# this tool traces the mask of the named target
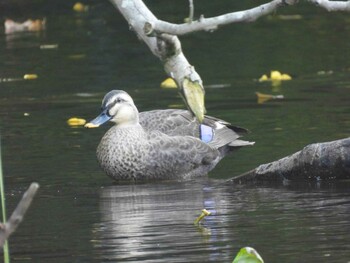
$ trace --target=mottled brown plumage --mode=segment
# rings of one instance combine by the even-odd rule
[[[224,121],[207,116],[201,126],[189,111],[181,110],[158,110],[139,113],[132,99],[126,92],[114,90],[109,93],[103,98],[101,115],[89,123],[88,127],[97,126],[109,120],[116,123],[104,135],[97,149],[97,158],[102,168],[108,176],[118,181],[134,181],[178,179],[186,179],[206,175],[229,152],[242,146],[251,145],[252,143],[240,140],[238,133],[246,131],[242,128],[235,127]],[[206,135],[211,139],[205,143],[200,139]]]

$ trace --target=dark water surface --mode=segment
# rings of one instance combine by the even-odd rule
[[[132,95],[140,111],[167,107],[184,107],[176,91],[160,89],[159,84],[166,77],[159,62],[135,36],[122,18],[109,3],[95,1],[87,14],[77,15],[56,3],[56,9],[27,10],[38,16],[47,16],[47,31],[37,34],[0,35],[0,114],[2,150],[8,214],[12,211],[31,182],[36,181],[42,186],[24,221],[10,240],[11,262],[230,262],[241,247],[250,246],[256,248],[267,262],[350,262],[350,182],[307,182],[290,184],[238,185],[225,184],[225,180],[255,167],[295,152],[310,143],[333,140],[348,137],[350,133],[350,20],[347,14],[330,14],[311,6],[301,6],[280,11],[255,23],[227,26],[213,33],[198,33],[181,38],[185,54],[201,75],[206,86],[206,102],[208,113],[249,129],[251,133],[244,138],[257,142],[254,147],[242,149],[234,156],[227,157],[207,178],[186,182],[169,182],[134,185],[116,185],[99,169],[95,156],[95,148],[108,126],[93,130],[69,127],[65,121],[74,116],[92,120],[98,112],[103,94],[112,89],[124,89]],[[179,23],[187,14],[187,1],[146,1],[158,16]],[[232,0],[230,6],[202,0],[195,11],[210,16],[247,7]],[[293,80],[274,87],[269,83],[258,83],[257,78],[271,70],[277,70],[292,75]],[[285,96],[284,100],[271,100],[259,105],[255,94],[257,92]],[[200,228],[192,223],[204,207],[214,214],[206,218]],[[17,80],[30,73],[39,75],[37,80]],[[49,49],[41,45],[58,45]],[[302,16],[284,17],[289,14]]]

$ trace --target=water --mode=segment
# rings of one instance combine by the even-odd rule
[[[185,106],[174,90],[161,90],[158,85],[166,77],[160,64],[128,28],[125,22],[108,3],[93,3],[89,13],[77,16],[68,10],[68,2],[63,5],[56,3],[56,9],[44,8],[27,11],[38,16],[47,16],[48,30],[39,34],[0,35],[0,79],[20,78],[25,74],[38,74],[37,80],[0,82],[0,114],[3,166],[5,178],[8,215],[12,211],[31,182],[36,181],[42,186],[24,221],[10,239],[10,248],[13,262],[136,262],[230,262],[241,247],[252,246],[258,250],[266,262],[350,262],[350,229],[349,217],[350,201],[349,182],[309,182],[284,185],[277,183],[258,185],[233,185],[225,183],[226,179],[297,151],[309,143],[333,140],[348,137],[350,132],[349,87],[349,20],[347,14],[328,14],[309,5],[286,10],[252,24],[227,26],[213,33],[199,33],[181,38],[185,54],[201,75],[207,88],[206,104],[208,113],[249,129],[251,133],[244,138],[256,142],[254,147],[242,149],[236,155],[227,157],[207,178],[185,182],[168,182],[133,185],[116,185],[99,169],[95,156],[95,148],[108,126],[93,130],[69,127],[65,121],[74,115],[90,120],[97,115],[103,94],[112,89],[124,89],[131,94],[140,110]],[[149,1],[150,6],[158,16],[178,23],[187,14],[186,3],[168,4],[164,1]],[[261,75],[276,69],[292,75],[293,80],[276,87],[256,81]],[[212,1],[202,1],[196,9],[196,14],[215,15],[224,12],[229,6],[212,6]],[[285,99],[257,104],[256,91],[267,94],[284,95]],[[214,214],[206,218],[199,228],[192,223],[204,207]],[[300,20],[282,20],[278,14],[301,14]],[[41,49],[39,45],[57,45],[57,48]],[[232,4],[230,8],[238,10],[247,6]]]

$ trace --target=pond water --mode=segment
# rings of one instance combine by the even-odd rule
[[[241,185],[226,183],[226,179],[236,176],[261,164],[275,160],[299,150],[307,144],[344,138],[350,135],[350,20],[347,14],[329,14],[312,6],[306,5],[285,9],[251,24],[238,24],[225,27],[213,33],[198,33],[181,38],[185,54],[201,75],[206,87],[206,106],[209,114],[247,128],[252,132],[244,138],[256,142],[255,146],[243,149],[225,159],[206,178],[184,182],[164,182],[133,185],[116,185],[99,169],[95,155],[96,145],[109,126],[91,130],[69,127],[65,122],[71,117],[94,118],[99,110],[102,97],[111,89],[124,89],[132,95],[140,111],[184,106],[176,90],[160,89],[159,85],[166,77],[159,62],[136,37],[116,10],[107,2],[91,1],[89,13],[77,15],[70,10],[72,3],[55,1],[54,8],[28,9],[28,16],[46,16],[48,26],[44,33],[0,35],[0,114],[3,168],[5,179],[7,209],[10,214],[31,182],[38,182],[41,187],[24,221],[10,239],[11,262],[230,262],[241,247],[250,246],[256,248],[267,262],[350,262],[350,182],[300,182],[287,185],[276,183]],[[146,1],[158,17],[179,23],[187,14],[187,1]],[[226,11],[252,7],[255,3],[218,4],[208,0],[196,5],[196,14],[216,15]],[[278,70],[291,75],[293,79],[278,85],[257,82],[261,75],[266,74],[271,70]],[[258,103],[255,92],[276,95],[284,95],[284,99]],[[193,222],[204,207],[213,213],[199,226],[194,226]],[[37,74],[38,79],[22,80],[23,74]],[[22,9],[16,16],[25,20],[25,13]]]

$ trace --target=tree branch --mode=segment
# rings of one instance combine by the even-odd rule
[[[21,222],[22,222],[24,215],[28,209],[39,187],[40,186],[36,183],[32,183],[28,189],[24,194],[20,202],[17,206],[16,208],[9,219],[6,223],[1,225],[0,230],[0,247],[2,247],[7,239],[16,229]]]
[[[248,10],[241,11],[229,13],[214,17],[210,18],[204,18],[203,16],[198,20],[191,23],[177,24],[170,23],[160,20],[155,21],[152,26],[154,27],[149,31],[152,32],[154,31],[158,34],[164,33],[176,35],[183,35],[194,32],[199,31],[211,31],[216,29],[221,26],[233,23],[246,22],[252,22],[259,18],[268,14],[274,11],[279,7],[283,5],[291,5],[295,4],[298,0],[273,0],[273,1]]]
[[[188,22],[191,23],[192,23],[194,14],[194,7],[193,0],[189,0],[189,13]]]
[[[137,36],[145,42],[154,55],[160,59],[164,65],[164,68],[167,74],[175,80],[179,89],[180,93],[184,98],[186,103],[191,111],[195,114],[199,121],[202,121],[205,112],[204,101],[204,89],[202,81],[199,75],[185,57],[182,51],[180,41],[176,36],[172,36],[165,34],[151,34],[148,29],[159,20],[154,15],[141,0],[110,0],[114,6],[118,9],[127,21],[132,29],[136,32]],[[195,85],[188,86],[183,83],[189,80]],[[189,86],[192,90],[190,91],[186,90]]]
[[[175,24],[160,20],[157,20],[156,23],[152,24],[152,28],[149,28],[149,34],[158,34],[165,33],[179,36],[199,31],[211,31],[215,30],[219,27],[228,24],[244,22],[252,22],[263,16],[271,13],[281,6],[286,5],[293,5],[299,2],[296,0],[272,0],[271,2],[246,10],[224,14],[216,17],[206,18],[202,15],[200,19],[191,23]],[[350,1],[340,1],[318,0],[306,0],[311,3],[324,8],[330,11],[350,11]]]
[[[350,12],[350,1],[338,1],[320,0],[307,0],[310,2],[321,7],[326,9],[328,11],[345,11]]]
[[[299,0],[272,0],[271,2],[246,10],[224,14],[216,17],[208,18],[201,17],[196,21],[192,21],[193,13],[193,0],[189,0],[190,12],[189,19],[190,23],[178,24],[174,24],[159,20],[153,14],[141,0],[110,0],[114,5],[122,14],[128,22],[130,26],[136,33],[148,46],[153,54],[159,58],[163,62],[166,73],[176,81],[180,93],[183,97],[188,107],[201,122],[205,113],[204,98],[204,90],[202,81],[199,75],[187,60],[182,51],[180,42],[177,36],[199,31],[212,31],[223,25],[241,22],[251,22],[274,11],[279,7],[283,5],[295,5]],[[350,1],[343,2],[339,1],[317,0],[305,0],[331,11],[340,11],[338,10],[350,11]]]

